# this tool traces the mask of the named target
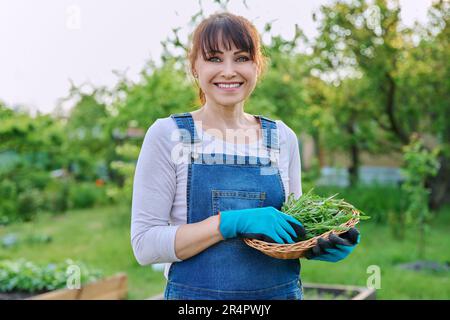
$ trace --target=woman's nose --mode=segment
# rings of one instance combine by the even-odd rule
[[[232,77],[236,75],[235,66],[233,61],[228,61],[223,64],[224,66],[222,73],[224,77],[228,78]]]

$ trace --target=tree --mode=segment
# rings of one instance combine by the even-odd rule
[[[70,112],[65,124],[65,128],[67,133],[65,143],[61,148],[65,151],[67,160],[68,169],[74,173],[75,177],[80,180],[93,180],[98,177],[98,169],[111,161],[110,156],[115,147],[110,143],[111,135],[108,129],[109,114],[106,104],[101,101],[101,96],[108,94],[104,88],[91,88],[90,92],[84,92],[81,87],[72,86],[69,94],[64,100],[76,101]]]
[[[444,203],[450,203],[450,121],[450,73],[450,48],[449,44],[450,32],[450,4],[447,0],[434,3],[429,12],[429,24],[423,27],[417,26],[421,36],[419,44],[411,49],[401,69],[401,90],[399,97],[403,104],[410,106],[411,122],[415,124],[411,129],[428,138],[427,150],[438,148],[439,169],[436,175],[427,178],[426,186],[431,189],[430,202],[431,208],[435,209]]]
[[[372,2],[360,0],[350,2],[334,2],[330,5],[321,7],[320,34],[315,45],[315,53],[318,57],[317,66],[326,75],[342,74],[346,77],[354,77],[360,72],[365,83],[370,90],[365,90],[365,95],[360,97],[364,102],[366,114],[375,122],[384,135],[377,135],[377,143],[385,145],[385,151],[392,150],[400,151],[403,146],[409,144],[411,135],[415,132],[431,135],[441,145],[440,162],[440,170],[437,176],[431,180],[432,189],[431,202],[435,208],[442,204],[449,195],[449,170],[448,165],[450,158],[448,150],[448,122],[435,124],[436,119],[448,119],[449,98],[448,93],[448,62],[448,49],[449,3],[442,0],[433,6],[431,23],[422,34],[416,30],[403,27],[400,22],[398,1],[377,0]],[[416,66],[422,60],[428,61],[421,72],[417,73]],[[421,46],[415,43],[414,39],[420,39]],[[429,108],[424,108],[424,101],[428,101]]]

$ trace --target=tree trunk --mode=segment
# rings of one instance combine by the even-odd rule
[[[440,167],[436,176],[429,178],[426,182],[426,187],[430,189],[431,193],[429,199],[429,206],[432,210],[436,210],[440,208],[444,204],[450,203],[450,159],[442,154],[439,158]]]
[[[349,181],[350,187],[354,186],[358,183],[359,179],[359,175],[358,173],[360,165],[359,148],[358,143],[356,139],[354,139],[355,132],[354,127],[354,122],[352,119],[349,124],[347,126],[347,131],[349,135],[352,140],[350,148],[350,157],[351,161],[350,165],[348,169],[349,177]]]
[[[385,112],[388,117],[391,131],[396,135],[403,145],[409,144],[409,137],[407,133],[403,129],[400,124],[395,117],[396,110],[395,99],[396,94],[397,90],[396,88],[396,84],[392,76],[388,73],[386,73],[386,80],[387,86]]]
[[[354,186],[358,183],[359,179],[359,170],[360,164],[359,153],[359,149],[357,143],[353,143],[351,146],[351,162],[350,166],[348,170],[349,174],[349,178],[350,186]]]
[[[447,125],[442,131],[442,138],[439,140],[443,147],[443,150],[438,157],[439,167],[437,174],[433,177],[430,177],[426,182],[426,187],[430,189],[431,193],[429,199],[429,206],[432,210],[436,210],[445,204],[450,203],[450,156],[449,152],[450,148],[450,144],[448,143],[450,140],[450,126]],[[448,118],[450,115],[450,110],[444,115]]]
[[[312,135],[312,136],[314,143],[314,153],[315,157],[319,160],[319,167],[322,168],[325,164],[324,154],[323,150],[320,145],[319,133],[318,132],[314,132]]]

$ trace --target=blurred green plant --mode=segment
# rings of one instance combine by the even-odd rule
[[[407,212],[406,222],[412,224],[418,228],[418,254],[419,258],[424,258],[425,254],[426,238],[429,231],[429,226],[431,217],[429,207],[429,200],[430,190],[425,185],[426,180],[431,176],[435,176],[439,168],[439,163],[437,159],[439,153],[438,149],[431,150],[426,149],[419,135],[415,134],[412,136],[410,144],[404,147],[404,165],[402,169],[405,179],[402,188],[408,200],[407,201],[406,214]]]
[[[92,207],[98,204],[105,204],[106,192],[104,187],[99,186],[92,182],[78,182],[71,185],[69,192],[69,198],[70,208],[85,208]]]
[[[371,216],[371,221],[380,224],[385,224],[389,223],[388,216],[388,212],[395,212],[395,214],[402,212],[402,205],[399,200],[402,194],[402,190],[397,185],[369,185],[359,184],[352,187],[328,186],[322,186],[322,185],[314,187],[315,192],[323,197],[327,197],[339,192],[340,197],[351,203],[356,207]]]
[[[0,179],[0,199],[3,199],[0,202],[0,225],[5,225],[9,223],[14,220],[16,215],[17,209],[17,188],[15,183],[9,179]]]
[[[49,243],[54,239],[50,235],[42,233],[32,234],[26,236],[19,234],[14,233],[10,233],[0,238],[0,245],[6,249],[15,247],[23,243],[28,245],[41,244],[45,244]]]
[[[69,178],[64,178],[62,179],[52,179],[47,185],[45,189],[45,198],[44,209],[48,211],[53,212],[57,214],[66,212],[70,208],[69,197],[69,193],[71,181]]]
[[[22,193],[18,195],[17,200],[17,210],[22,220],[27,221],[31,221],[38,212],[43,206],[44,200],[44,193],[38,189],[34,188]]]
[[[107,194],[117,203],[125,203],[131,205],[132,197],[132,192],[134,175],[135,167],[135,162],[139,155],[140,148],[136,146],[129,143],[124,144],[116,147],[116,153],[123,159],[111,162],[111,168],[117,172],[124,177],[124,184],[120,187],[116,186],[112,186],[108,189]]]
[[[301,178],[302,190],[308,190],[313,189],[316,185],[317,180],[320,178],[321,172],[320,164],[317,158],[314,158],[311,162],[311,164],[308,170],[302,170],[301,174]]]
[[[74,265],[80,268],[80,284],[85,284],[101,278],[103,273],[100,270],[89,267],[82,262],[69,259],[59,263],[39,264],[23,259],[16,260],[0,260],[0,292],[42,292],[54,290],[66,287],[68,276],[68,268]]]

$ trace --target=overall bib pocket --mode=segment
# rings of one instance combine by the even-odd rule
[[[212,197],[212,201],[213,215],[217,214],[220,209],[220,211],[231,210],[236,210],[263,207],[266,196],[266,192],[252,191],[230,190],[211,190]]]

